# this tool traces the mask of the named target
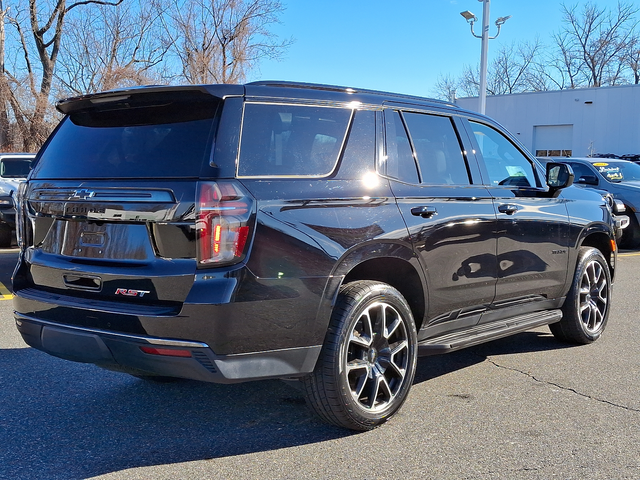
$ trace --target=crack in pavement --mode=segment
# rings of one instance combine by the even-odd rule
[[[496,367],[517,372],[522,374],[532,379],[537,382],[549,385],[551,385],[563,390],[572,392],[582,397],[625,410],[635,412],[640,412],[640,409],[635,408],[619,404],[606,400],[588,395],[580,392],[572,388],[568,387],[552,382],[540,379],[531,373],[520,370],[516,368],[504,366],[485,356],[485,359]]]

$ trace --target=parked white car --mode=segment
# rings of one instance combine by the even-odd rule
[[[31,169],[31,164],[36,154],[26,153],[0,153],[0,186],[7,190],[17,191],[19,184],[26,179]]]
[[[24,153],[0,153],[0,248],[5,248],[11,246],[15,229],[15,205],[14,196],[18,189],[20,183],[25,181],[31,169],[31,164],[36,154]]]

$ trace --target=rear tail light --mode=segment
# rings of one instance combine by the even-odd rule
[[[198,266],[217,266],[221,264],[238,262],[244,258],[245,247],[249,238],[250,228],[249,222],[253,211],[253,199],[235,182],[227,181],[199,183],[196,222],[198,258]]]
[[[16,212],[16,239],[19,247],[24,248],[29,245],[28,240],[28,229],[27,222],[29,221],[25,210],[26,204],[25,199],[27,187],[27,182],[23,182],[19,184],[18,190],[15,193],[14,201]]]

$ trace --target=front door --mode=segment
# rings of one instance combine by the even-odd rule
[[[473,183],[474,177],[479,178],[477,164],[470,165],[465,157],[453,119],[447,116],[386,109],[384,113],[386,145],[384,168],[399,208],[407,225],[411,241],[425,272],[428,290],[427,319],[419,335],[423,339],[445,331],[476,325],[483,311],[493,302],[496,280],[496,240],[495,236],[496,220],[492,199],[485,186]]]
[[[569,237],[569,225],[566,204],[561,197],[553,198],[548,194],[548,190],[533,163],[509,138],[495,128],[483,123],[469,121],[476,143],[476,149],[487,187],[493,198],[497,221],[497,244],[498,280],[496,289],[495,306],[513,306],[523,313],[544,308],[544,302],[563,295],[568,267]],[[482,320],[492,320],[489,315]]]

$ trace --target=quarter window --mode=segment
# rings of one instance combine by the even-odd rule
[[[351,116],[352,110],[346,109],[310,106],[248,103],[245,106],[238,166],[238,176],[325,176],[330,174],[335,168]]]
[[[340,167],[340,178],[347,179],[362,179],[363,175],[370,171],[374,167],[375,151],[375,111],[360,110],[356,112],[348,137]]]
[[[495,186],[500,185],[506,186],[537,187],[536,177],[531,163],[515,146],[512,142],[496,130],[488,126],[474,122],[470,122],[488,172],[490,184]]]
[[[407,133],[405,129],[399,111],[387,110],[385,113],[385,120],[386,142],[385,172],[387,175],[409,183],[419,183],[418,173]]]

